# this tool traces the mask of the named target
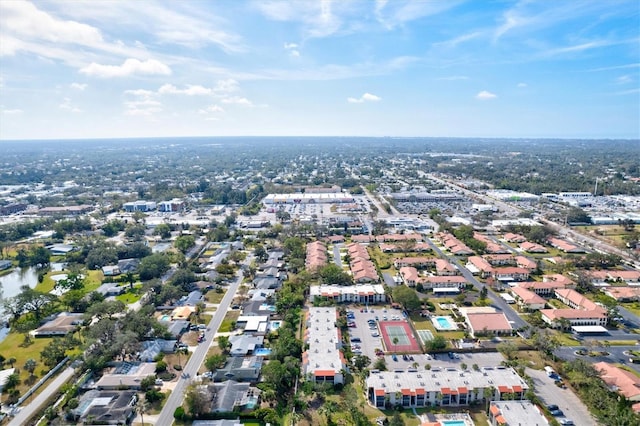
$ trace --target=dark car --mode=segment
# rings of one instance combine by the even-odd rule
[[[550,411],[550,414],[555,417],[559,417],[564,416],[564,414],[561,410],[558,409]]]
[[[448,355],[451,360],[452,358],[453,360],[454,356],[453,352],[449,352]]]
[[[398,361],[398,359],[396,355],[397,354],[393,354],[392,356],[392,360],[394,361]]]
[[[559,410],[559,409],[558,405],[552,404],[550,405],[548,405],[547,408],[550,412],[552,411]]]

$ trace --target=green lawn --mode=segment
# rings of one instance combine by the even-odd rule
[[[85,272],[86,276],[85,287],[85,291],[88,293],[96,290],[102,283],[104,276],[101,270],[90,270]],[[63,271],[49,271],[45,276],[42,282],[37,284],[35,288],[36,290],[47,293],[53,290],[55,283],[51,277],[54,275],[58,275],[66,273]]]
[[[225,290],[220,293],[219,293],[215,290],[210,290],[210,291],[206,293],[205,298],[209,303],[218,304],[221,302],[226,292],[226,290]]]
[[[141,295],[127,291],[127,292],[124,293],[115,297],[117,301],[118,300],[121,301],[126,304],[130,304],[134,303],[140,299]]]
[[[48,368],[41,363],[40,358],[40,352],[54,339],[50,338],[31,338],[33,343],[26,347],[21,346],[24,340],[23,334],[17,333],[10,333],[0,344],[0,352],[6,359],[15,358],[14,367],[20,369],[20,374],[21,384],[17,387],[21,394],[23,394],[48,371]],[[29,378],[29,373],[23,367],[27,359],[33,359],[37,362],[33,377]],[[2,394],[2,401],[6,400],[6,394]],[[9,368],[9,363],[4,367]]]
[[[219,329],[219,332],[229,332],[233,331],[232,323],[236,323],[235,322],[239,316],[239,312],[235,311],[236,312],[228,312],[225,317]]]

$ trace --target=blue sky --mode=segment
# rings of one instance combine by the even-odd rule
[[[1,0],[0,5],[0,139],[255,135],[318,135],[607,138],[640,138],[640,8],[638,0],[524,0],[453,0],[229,1],[38,1]]]

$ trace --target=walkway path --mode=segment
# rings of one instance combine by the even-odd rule
[[[26,425],[28,420],[37,413],[74,374],[75,369],[71,367],[67,367],[39,394],[30,402],[20,410],[16,416],[9,422],[8,426],[22,426]]]

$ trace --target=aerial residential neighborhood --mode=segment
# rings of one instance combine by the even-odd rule
[[[343,419],[346,424],[396,423],[480,425],[535,421],[578,425],[634,424],[640,410],[634,387],[640,372],[638,285],[638,249],[620,244],[637,236],[637,196],[629,195],[611,211],[608,194],[578,198],[591,204],[582,208],[563,202],[504,198],[493,201],[486,191],[475,191],[453,174],[403,176],[411,166],[400,156],[377,177],[357,163],[346,166],[355,185],[345,187],[346,177],[332,185],[284,182],[289,174],[274,173],[266,166],[199,176],[181,197],[179,167],[161,191],[153,177],[144,182],[119,180],[111,196],[114,184],[93,180],[93,171],[70,181],[61,169],[61,182],[46,189],[40,182],[1,186],[5,204],[25,204],[22,210],[9,209],[2,219],[2,275],[4,328],[0,344],[3,415],[7,424],[214,424],[334,424]],[[606,213],[630,218],[624,224],[592,225],[587,220]],[[437,188],[438,197],[412,197],[413,186]],[[604,410],[590,398],[626,401]],[[75,160],[96,166],[92,155]],[[385,164],[388,154],[367,160]],[[83,208],[71,208],[79,196]],[[606,238],[613,231],[622,239]],[[200,144],[185,147],[198,152]]]

